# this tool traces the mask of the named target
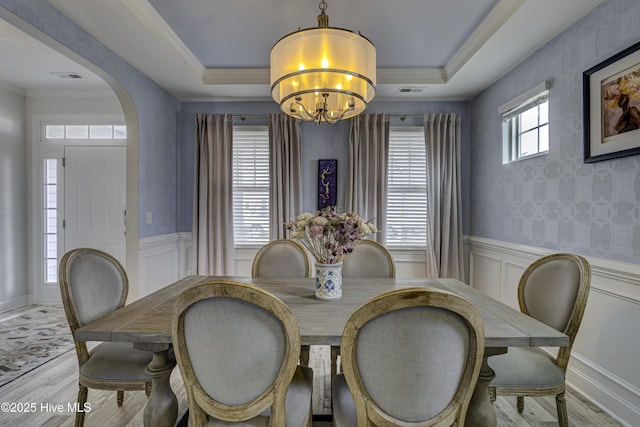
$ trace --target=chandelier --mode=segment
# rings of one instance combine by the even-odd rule
[[[271,67],[271,91],[273,99],[280,104],[282,111],[291,116],[308,121],[335,123],[362,113],[375,94],[376,76],[376,53],[374,45],[366,38],[358,33],[339,28],[329,27],[325,1],[322,0],[319,6],[321,12],[318,18],[318,27],[299,30],[283,37],[272,48],[270,57]]]

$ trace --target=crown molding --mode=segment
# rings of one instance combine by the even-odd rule
[[[0,81],[0,90],[2,90],[13,93],[14,94],[25,97],[26,96],[26,92],[25,90],[12,85],[3,81]]]
[[[197,75],[202,75],[205,68],[197,58],[177,35],[164,19],[150,3],[149,1],[131,0],[120,0],[123,5],[128,8],[135,17],[166,47],[180,56]]]
[[[377,70],[377,84],[408,85],[446,84],[527,0],[500,0],[466,40],[461,47],[442,68],[381,68]],[[197,75],[201,76],[204,85],[228,85],[247,84],[270,85],[270,70],[266,68],[205,68],[152,5],[148,0],[119,0],[138,20],[143,25],[167,48],[179,55]]]
[[[270,68],[208,68],[203,71],[202,78],[204,85],[223,85],[246,84],[270,85]]]
[[[377,84],[386,84],[393,85],[397,84],[408,85],[446,84],[447,80],[445,72],[443,68],[379,68],[377,71]]]
[[[111,90],[71,89],[33,89],[25,91],[25,96],[28,98],[98,98],[117,99],[115,92]]]
[[[445,74],[448,82],[489,40],[527,0],[500,0],[492,9],[466,40],[458,51],[452,57],[445,66]]]

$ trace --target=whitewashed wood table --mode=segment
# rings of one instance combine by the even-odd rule
[[[344,325],[352,313],[365,302],[385,292],[396,289],[412,287],[433,287],[450,291],[471,301],[483,315],[485,326],[485,355],[479,380],[470,405],[466,424],[476,426],[496,426],[496,417],[488,395],[488,385],[495,375],[487,363],[487,357],[507,351],[508,347],[548,346],[552,347],[565,346],[570,343],[567,336],[454,279],[369,279],[343,278],[343,295],[341,300],[330,302],[319,301],[314,298],[315,283],[313,279],[188,276],[79,329],[75,333],[76,339],[90,341],[118,341],[133,342],[136,347],[153,352],[154,356],[147,369],[152,379],[152,391],[145,409],[144,424],[148,426],[174,426],[178,411],[176,397],[169,385],[169,378],[176,363],[168,356],[171,345],[171,322],[174,302],[183,291],[204,282],[219,280],[232,280],[257,286],[274,294],[290,307],[298,320],[303,345],[339,345]]]

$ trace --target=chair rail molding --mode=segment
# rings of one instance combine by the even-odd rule
[[[567,373],[567,384],[575,389],[626,425],[634,425],[640,417],[640,372],[637,368],[636,355],[640,353],[640,340],[632,338],[638,336],[637,328],[640,323],[640,265],[593,257],[585,256],[591,265],[592,275],[590,294],[582,324],[576,339]],[[571,252],[566,250],[554,250],[472,236],[467,236],[464,243],[468,249],[469,284],[474,287],[513,307],[518,308],[517,289],[520,276],[533,261],[545,255],[557,252]]]

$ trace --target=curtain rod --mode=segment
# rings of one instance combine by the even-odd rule
[[[265,114],[239,114],[237,115],[232,113],[234,119],[238,118],[243,121],[249,118],[266,118],[269,116]],[[421,114],[390,114],[390,117],[396,118],[400,118],[401,122],[408,118],[423,118],[425,114],[419,115]]]

